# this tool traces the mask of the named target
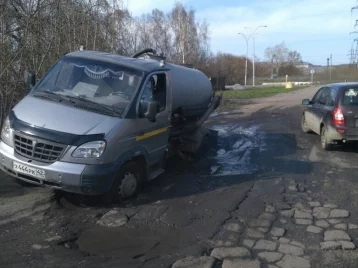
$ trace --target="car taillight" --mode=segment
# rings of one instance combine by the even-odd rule
[[[333,114],[333,124],[336,125],[344,125],[345,123],[345,121],[343,113],[341,109],[337,108],[335,108]]]

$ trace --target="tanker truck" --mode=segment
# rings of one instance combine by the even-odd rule
[[[166,159],[177,154],[184,156],[195,154],[200,147],[204,136],[211,132],[202,125],[220,104],[221,96],[215,95],[208,77],[202,72],[191,67],[167,63],[164,55],[159,55],[152,49],[146,49],[128,57],[97,51],[80,50],[66,54],[37,82],[34,74],[28,74],[28,92],[9,113],[2,127],[0,147],[0,169],[20,182],[52,187],[57,190],[88,195],[100,195],[111,201],[124,199],[135,194],[144,182],[155,178],[164,172]]]

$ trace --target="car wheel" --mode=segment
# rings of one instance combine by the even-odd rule
[[[327,130],[326,126],[323,126],[321,130],[321,134],[320,135],[321,139],[321,143],[322,149],[327,150],[331,149],[332,145],[330,140],[329,139],[327,135]]]
[[[136,194],[141,185],[143,181],[144,175],[143,169],[140,165],[135,162],[128,162],[122,166],[118,172],[116,172],[115,176],[114,181],[110,190],[107,194],[104,195],[104,199],[105,203],[109,203],[118,202],[122,201]]]
[[[301,121],[301,126],[302,130],[304,133],[308,133],[311,132],[311,129],[308,128],[307,123],[305,119],[305,115],[303,115]]]

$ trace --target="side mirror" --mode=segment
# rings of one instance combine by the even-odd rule
[[[312,102],[308,99],[304,99],[303,101],[302,99],[302,105],[310,105],[311,103]]]
[[[155,122],[156,120],[156,116],[158,112],[159,104],[157,101],[152,101],[148,103],[148,108],[146,113],[144,114],[147,119],[151,122]]]
[[[36,75],[33,73],[31,72],[28,74],[27,85],[28,92],[30,92],[35,85],[36,83]]]

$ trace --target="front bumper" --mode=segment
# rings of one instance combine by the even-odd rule
[[[115,170],[115,166],[111,164],[103,165],[89,165],[64,162],[59,161],[49,164],[27,159],[17,154],[14,149],[0,140],[0,169],[11,176],[26,182],[37,185],[46,186],[68,192],[91,195],[97,195],[105,193],[110,189],[114,176]],[[42,179],[17,172],[13,168],[13,161],[31,167],[44,170],[46,178]]]

